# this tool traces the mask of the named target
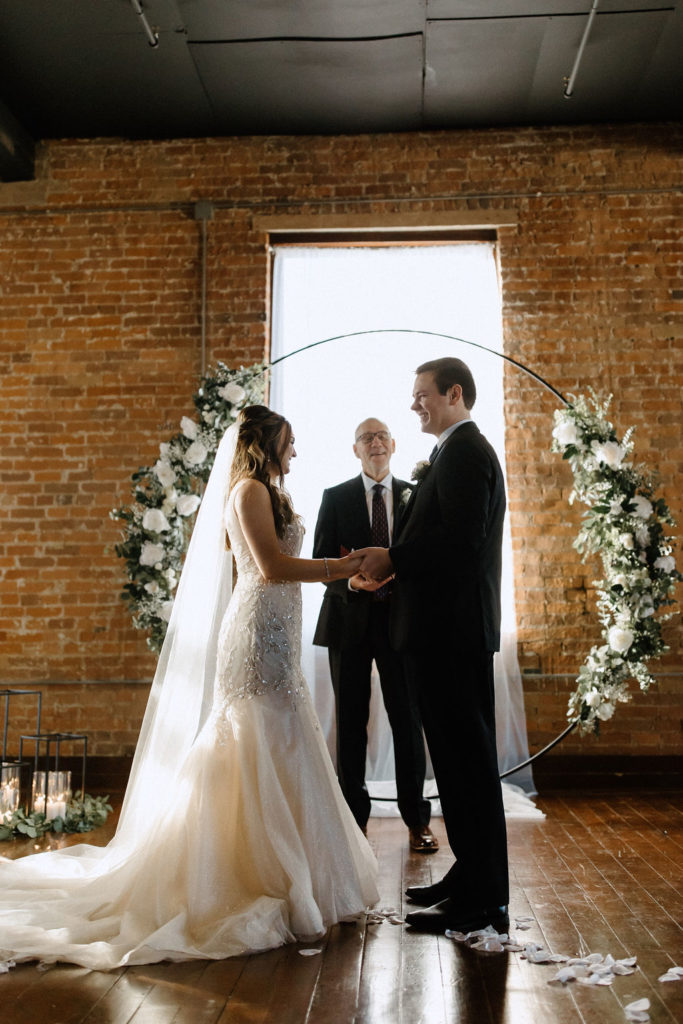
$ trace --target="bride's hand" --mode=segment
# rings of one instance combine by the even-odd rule
[[[351,553],[334,560],[337,578],[350,578],[356,574],[363,558],[352,551]]]

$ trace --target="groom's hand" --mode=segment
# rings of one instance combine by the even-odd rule
[[[368,592],[374,592],[391,580],[394,576],[390,576],[382,580],[375,580],[369,579],[359,573],[349,578],[350,589]]]
[[[359,574],[369,580],[383,581],[392,576],[394,571],[388,549],[379,547],[369,547],[357,550],[353,553],[358,557],[362,557],[358,570]]]

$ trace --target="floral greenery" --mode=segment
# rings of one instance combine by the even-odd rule
[[[132,476],[134,504],[111,510],[110,516],[125,523],[124,540],[114,548],[118,556],[125,559],[128,581],[121,596],[133,611],[133,623],[136,628],[149,630],[147,642],[153,651],[159,652],[164,639],[192,523],[201,500],[202,489],[210,474],[220,440],[243,406],[263,402],[265,365],[258,364],[233,370],[220,363],[200,381],[200,386],[193,399],[198,419],[182,418],[179,432],[160,445],[160,457],[153,467],[140,467]]]
[[[76,793],[75,797],[70,803],[64,817],[57,817],[48,820],[44,813],[36,812],[27,815],[20,809],[5,817],[0,823],[0,841],[18,838],[37,838],[48,832],[71,834],[91,831],[104,823],[112,810],[108,796],[93,797],[87,794],[81,800],[81,793]]]
[[[581,730],[598,732],[600,721],[612,718],[617,703],[629,701],[628,681],[633,678],[644,691],[654,682],[646,663],[668,650],[662,639],[662,623],[674,613],[654,616],[661,607],[674,604],[675,582],[683,578],[674,565],[674,539],[665,535],[665,526],[676,525],[664,500],[655,495],[656,481],[644,468],[631,462],[633,428],[629,428],[620,442],[606,416],[611,397],[603,401],[591,390],[590,398],[570,396],[571,404],[555,413],[552,449],[569,462],[575,479],[570,504],[577,498],[588,507],[574,545],[584,558],[599,551],[605,578],[595,582],[603,643],[593,646],[580,669],[576,688],[569,700],[568,718],[578,719]]]

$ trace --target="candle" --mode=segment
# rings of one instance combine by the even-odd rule
[[[0,785],[0,815],[5,823],[9,820],[13,813],[17,810],[19,803],[19,775],[11,773],[12,769],[6,766],[2,768],[2,782]]]
[[[58,817],[64,818],[71,796],[70,788],[71,784],[71,773],[50,771],[48,777],[47,806],[45,795],[45,772],[34,772],[33,787],[33,807],[34,813],[43,813],[48,821]]]

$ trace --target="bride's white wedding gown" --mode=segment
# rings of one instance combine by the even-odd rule
[[[363,911],[377,900],[375,859],[341,794],[300,667],[301,596],[299,583],[265,583],[253,559],[232,506],[231,497],[225,517],[238,569],[238,582],[222,622],[218,644],[218,667],[211,713],[189,751],[182,772],[175,813],[166,814],[162,828],[152,829],[147,843],[130,843],[120,835],[104,850],[87,844],[12,861],[0,860],[0,958],[61,960],[96,969],[187,958],[218,958],[267,949],[298,938],[319,937],[335,922]],[[296,518],[279,545],[286,554],[298,554],[304,529]]]

